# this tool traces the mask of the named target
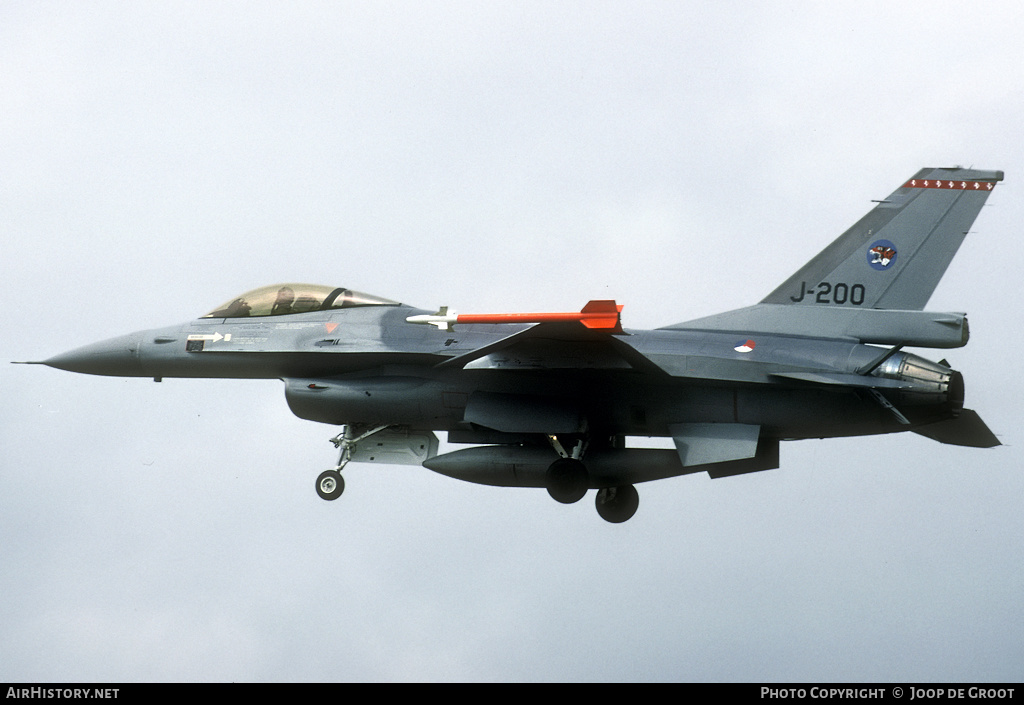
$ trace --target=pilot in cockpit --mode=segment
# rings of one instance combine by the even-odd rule
[[[399,306],[398,302],[340,287],[292,283],[271,285],[250,291],[205,315],[204,318],[230,318],[274,316],[368,306]]]
[[[292,305],[295,299],[295,295],[293,289],[287,286],[282,286],[277,293],[277,298],[272,307],[270,315],[274,316],[290,314],[296,312]]]

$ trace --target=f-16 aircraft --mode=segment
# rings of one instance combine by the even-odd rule
[[[652,330],[624,329],[618,303],[598,299],[571,313],[459,314],[446,307],[434,312],[337,286],[274,284],[234,297],[194,321],[105,340],[51,358],[39,364],[89,374],[162,378],[281,378],[289,406],[298,417],[342,427],[332,440],[340,455],[334,467],[319,474],[315,489],[324,500],[338,499],[345,487],[341,471],[350,463],[415,464],[460,480],[496,486],[545,488],[556,501],[573,504],[594,488],[599,516],[614,524],[630,519],[639,507],[636,484],[700,471],[716,478],[778,468],[780,441],[912,431],[942,443],[978,447],[1000,445],[976,412],[964,408],[964,378],[944,360],[933,362],[902,348],[958,348],[969,341],[966,314],[922,310],[1003,172],[953,168],[927,168],[918,172],[756,305]],[[670,437],[675,448],[629,447],[635,437]],[[438,431],[446,432],[449,443],[469,446],[439,455]]]

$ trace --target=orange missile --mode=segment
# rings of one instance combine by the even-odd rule
[[[546,313],[463,314],[458,314],[444,306],[434,315],[420,315],[408,317],[406,322],[434,325],[440,329],[451,330],[454,323],[469,324],[494,324],[560,322],[577,321],[587,328],[622,332],[620,317],[623,306],[618,304],[613,300],[592,300],[586,304],[580,312]]]

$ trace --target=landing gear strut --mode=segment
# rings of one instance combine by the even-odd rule
[[[591,478],[582,458],[588,444],[587,437],[579,438],[570,453],[566,451],[556,435],[549,435],[547,440],[560,457],[549,466],[545,474],[545,485],[550,496],[557,501],[566,504],[574,503],[582,499],[590,487]],[[618,486],[601,488],[596,495],[596,508],[599,515],[605,520],[612,523],[622,523],[631,518],[638,509],[639,499],[638,492],[631,483]]]
[[[565,450],[557,436],[549,435],[547,440],[560,457],[552,463],[546,471],[545,484],[550,496],[557,501],[564,504],[571,504],[581,500],[589,488],[589,477],[586,467],[581,459],[588,442],[584,439],[579,439],[573,448],[571,454]]]
[[[335,468],[324,471],[317,478],[315,487],[318,495],[324,500],[332,501],[340,497],[344,490],[345,484],[341,472],[351,459],[352,452],[357,443],[387,428],[387,425],[380,425],[369,428],[364,432],[356,436],[356,429],[350,425],[346,425],[340,433],[330,440],[340,451],[338,462]]]

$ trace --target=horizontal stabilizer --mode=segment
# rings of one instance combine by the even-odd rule
[[[906,380],[898,380],[866,375],[839,373],[813,372],[777,372],[769,375],[774,378],[790,379],[813,384],[819,384],[835,386],[896,389],[913,387],[913,383]]]
[[[913,429],[915,433],[945,444],[979,448],[989,448],[1001,445],[1001,443],[975,411],[965,408],[957,418],[936,423]]]
[[[763,303],[665,327],[671,330],[699,330],[732,332],[743,335],[761,333],[850,340],[868,344],[895,345],[935,348],[957,348],[966,345],[969,335],[967,318],[963,313],[908,310],[890,310],[833,306],[796,306]]]

